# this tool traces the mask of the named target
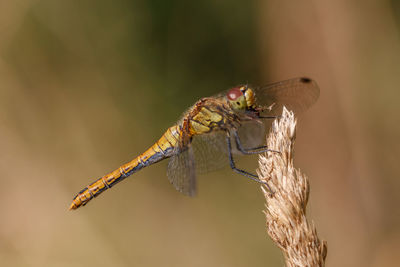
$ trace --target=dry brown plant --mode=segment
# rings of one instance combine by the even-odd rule
[[[308,200],[310,188],[307,176],[301,173],[299,169],[295,169],[293,163],[295,135],[296,135],[296,120],[293,113],[284,108],[282,117],[274,121],[267,139],[267,145],[269,149],[281,152],[267,152],[267,155],[261,155],[259,158],[259,168],[258,173],[260,180],[268,184],[269,188],[265,185],[261,187],[266,200],[266,208],[264,212],[266,216],[267,233],[271,238],[283,252],[287,267],[312,266],[324,266],[327,253],[327,244],[325,240],[321,242],[317,235],[317,231],[313,222],[308,222],[306,215],[306,207]]]

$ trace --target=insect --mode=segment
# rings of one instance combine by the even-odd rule
[[[301,77],[278,82],[257,88],[244,85],[232,88],[225,92],[215,96],[201,99],[188,109],[179,121],[165,132],[157,142],[144,152],[131,161],[121,166],[112,172],[98,179],[79,192],[73,199],[70,209],[76,209],[87,204],[92,199],[139,170],[162,160],[169,158],[167,170],[167,176],[176,189],[186,195],[193,196],[196,191],[196,173],[206,172],[220,167],[229,164],[233,171],[254,180],[259,181],[256,175],[236,167],[232,154],[255,154],[268,151],[267,147],[259,145],[264,136],[263,126],[266,119],[276,118],[282,111],[283,105],[297,113],[306,109],[316,102],[319,96],[319,89],[315,81],[308,78]]]

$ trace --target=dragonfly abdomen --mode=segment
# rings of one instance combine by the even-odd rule
[[[147,166],[151,165],[164,159],[172,156],[175,152],[175,148],[179,145],[179,141],[181,137],[181,128],[177,125],[169,128],[159,140],[152,146],[143,153],[128,163],[127,163],[110,173],[98,179],[79,192],[74,198],[70,206],[70,209],[76,209],[87,204],[92,199],[132,174]]]

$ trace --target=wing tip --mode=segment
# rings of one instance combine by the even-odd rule
[[[320,90],[318,85],[316,81],[308,77],[300,77],[299,79],[301,83],[303,83],[305,85],[311,85],[311,88],[313,88],[314,97],[315,99],[311,104],[315,103],[317,99],[318,99],[320,94]]]
[[[312,83],[313,80],[311,78],[305,77],[300,77],[300,82],[305,83]]]

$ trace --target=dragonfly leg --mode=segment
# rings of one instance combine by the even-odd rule
[[[259,119],[277,119],[278,117],[278,119],[282,117],[280,116],[258,116]]]
[[[261,146],[253,148],[244,148],[242,144],[238,135],[237,131],[234,131],[234,134],[236,145],[239,151],[247,155],[254,154],[258,154],[266,152],[275,152],[279,153],[281,152],[277,151],[269,149],[268,148],[267,146]]]
[[[274,193],[268,184],[268,183],[261,181],[258,177],[258,176],[236,167],[235,164],[232,153],[232,148],[230,136],[228,133],[226,139],[227,141],[228,151],[230,166],[234,172],[235,171],[237,173],[242,175],[252,180],[262,184],[266,185],[267,189],[269,190],[272,195]]]

